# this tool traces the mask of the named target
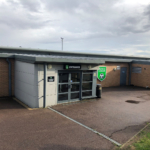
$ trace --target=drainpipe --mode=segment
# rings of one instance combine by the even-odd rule
[[[12,96],[12,91],[11,78],[11,63],[7,57],[6,61],[8,62],[9,68],[9,96]]]
[[[46,81],[47,68],[47,64],[46,63],[43,65],[44,69],[44,89],[43,87],[44,92],[43,90],[44,95],[43,104],[43,108],[47,107],[46,106],[46,85],[47,79]]]
[[[129,79],[128,84],[131,85],[131,75],[132,67],[132,63],[129,63]]]

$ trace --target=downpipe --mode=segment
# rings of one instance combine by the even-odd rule
[[[11,63],[9,59],[7,57],[6,61],[8,62],[9,69],[8,73],[9,71],[9,96],[12,96],[12,85],[11,72]]]
[[[44,66],[44,80],[43,93],[44,94],[43,99],[44,97],[43,102],[43,108],[47,107],[46,106],[46,80],[47,68],[47,64],[45,62],[43,66]]]

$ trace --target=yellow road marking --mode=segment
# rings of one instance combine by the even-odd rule
[[[19,100],[17,98],[13,97],[13,100],[17,101],[17,102],[27,109],[30,110],[34,110],[39,108],[31,108]]]

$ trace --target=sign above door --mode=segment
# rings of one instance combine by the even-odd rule
[[[70,70],[68,69],[75,70],[81,69],[81,65],[79,64],[65,64],[64,67],[65,70]]]

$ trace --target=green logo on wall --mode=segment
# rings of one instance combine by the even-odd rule
[[[66,69],[70,68],[68,67],[70,66],[66,65]]]
[[[106,67],[102,66],[104,67],[99,67],[99,68],[97,72],[97,78],[101,81],[103,81],[106,77]]]

